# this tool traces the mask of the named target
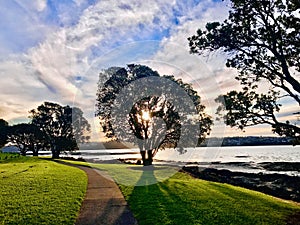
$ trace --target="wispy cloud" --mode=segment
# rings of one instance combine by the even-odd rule
[[[81,0],[66,1],[52,0],[39,0],[35,1],[25,0],[2,1],[0,9],[1,16],[0,49],[0,68],[1,86],[0,98],[1,102],[0,116],[13,121],[19,121],[26,118],[29,110],[36,107],[45,100],[80,106],[85,112],[91,123],[98,125],[98,121],[94,120],[94,110],[99,70],[114,65],[124,66],[128,63],[137,62],[146,63],[163,74],[173,74],[179,77],[183,77],[184,81],[193,83],[200,92],[205,103],[213,105],[214,96],[236,87],[237,83],[233,81],[234,72],[224,68],[224,55],[208,58],[202,57],[189,54],[187,37],[192,35],[208,21],[223,20],[227,15],[226,1],[200,0],[177,1],[161,0],[148,1],[132,0],[113,1],[109,0],[98,1],[94,0],[85,1]],[[213,106],[208,109],[213,113]]]
[[[15,1],[2,5],[3,17],[2,21],[9,29],[2,31],[1,42],[3,46],[1,54],[1,78],[8,88],[2,90],[0,95],[3,105],[7,106],[9,101],[20,102],[26,112],[33,106],[44,99],[48,99],[66,104],[71,104],[76,96],[77,103],[83,106],[94,101],[95,94],[92,99],[83,99],[92,96],[91,88],[94,92],[98,78],[98,74],[92,75],[88,73],[98,58],[106,54],[118,46],[122,46],[131,42],[159,38],[166,36],[173,25],[173,12],[176,2],[168,1],[124,1],[104,1],[96,2],[88,6],[81,1],[75,1],[70,6],[58,1],[48,1],[47,5],[42,1],[31,2]],[[7,108],[5,117],[14,118],[17,114],[11,114],[11,108]],[[129,61],[136,59],[133,51],[126,56]],[[76,12],[81,14],[74,15],[72,7],[80,7]],[[26,116],[21,111],[19,117]],[[113,60],[118,63],[117,55]],[[146,57],[141,53],[141,58]],[[77,20],[73,18],[78,16]],[[13,23],[10,21],[18,21]]]

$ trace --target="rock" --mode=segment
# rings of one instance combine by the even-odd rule
[[[223,183],[226,183],[247,188],[253,190],[259,191],[268,194],[281,198],[295,201],[300,202],[300,177],[293,176],[289,176],[284,174],[266,174],[260,173],[256,174],[254,173],[232,172],[228,170],[221,170],[212,168],[208,168],[201,170],[196,166],[188,166],[181,169],[186,172],[187,172],[193,176],[201,179]]]

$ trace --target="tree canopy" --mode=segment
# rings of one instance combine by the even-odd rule
[[[83,112],[79,108],[67,106],[62,106],[58,104],[49,102],[45,102],[37,108],[30,111],[31,114],[30,117],[32,120],[32,124],[38,127],[46,136],[47,141],[51,148],[53,158],[58,158],[61,151],[70,151],[78,148],[77,142],[84,142],[89,140],[89,136],[90,126],[87,120],[83,116]]]
[[[32,124],[27,124],[23,123],[21,124],[17,124],[10,127],[8,133],[8,141],[14,144],[19,147],[20,153],[20,154],[25,156],[27,151],[31,150],[33,152],[33,156],[37,156],[39,150],[44,148],[48,145],[47,144],[46,138],[43,132],[36,126]]]
[[[0,119],[0,148],[4,146],[7,142],[7,138],[8,126],[9,128],[8,122],[3,119]]]
[[[278,134],[300,138],[300,127],[296,123],[289,120],[281,121],[279,117],[282,108],[282,102],[288,102],[300,106],[300,85],[299,81],[300,63],[300,16],[299,14],[300,4],[299,0],[262,0],[231,0],[231,9],[229,13],[229,17],[221,23],[217,22],[213,22],[207,23],[204,30],[199,29],[196,35],[188,38],[190,47],[191,53],[203,55],[216,51],[223,51],[228,54],[226,66],[236,68],[238,72],[238,76],[236,78],[242,86],[242,91],[232,91],[216,99],[222,104],[218,111],[225,109],[229,112],[224,116],[227,125],[239,127],[241,129],[259,124],[268,124],[272,126],[272,131]],[[260,93],[258,93],[262,86],[269,89]],[[297,113],[298,110],[289,114]]]
[[[127,68],[116,67],[112,67],[100,73],[99,81],[104,77],[108,78],[104,84],[98,83],[97,102],[97,109],[96,114],[100,119],[100,124],[105,134],[108,138],[126,142],[130,142],[138,145],[144,165],[151,165],[153,158],[159,149],[163,149],[167,147],[175,148],[183,153],[185,146],[195,146],[198,142],[202,142],[207,134],[209,133],[212,122],[211,118],[203,112],[205,108],[201,103],[201,99],[191,85],[185,83],[181,80],[177,80],[172,76],[160,76],[157,72],[146,66],[130,64]]]

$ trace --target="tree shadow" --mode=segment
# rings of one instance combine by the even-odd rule
[[[156,177],[155,175],[155,171],[164,169],[165,168],[157,167],[156,167],[152,165],[148,166],[138,167],[132,167],[128,168],[137,171],[141,171],[142,173],[139,179],[136,183],[135,186],[146,186],[156,184],[159,182]]]
[[[147,166],[142,168],[135,168],[143,171],[142,175],[134,187],[127,200],[129,204],[132,211],[140,224],[148,224],[154,220],[156,220],[155,224],[170,224],[171,221],[173,225],[174,224],[185,224],[184,221],[188,221],[188,224],[192,224],[191,221],[192,218],[188,210],[180,207],[181,198],[174,191],[169,189],[167,184],[168,180],[161,182],[159,180],[155,175],[155,170],[161,170],[164,168],[156,168],[153,166]],[[181,217],[185,218],[183,222],[180,218]]]

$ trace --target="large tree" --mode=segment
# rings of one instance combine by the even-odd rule
[[[7,138],[8,126],[9,128],[8,123],[8,122],[3,119],[0,119],[0,148],[2,147],[8,142]]]
[[[67,106],[62,106],[58,104],[49,102],[45,102],[37,108],[30,111],[31,115],[32,123],[45,133],[48,142],[51,148],[53,158],[59,158],[60,153],[63,151],[70,151],[78,149],[77,142],[84,142],[89,140],[89,136],[90,126],[87,120],[83,116],[83,112],[79,108]]]
[[[36,126],[32,124],[27,124],[23,123],[21,124],[17,124],[10,127],[9,126],[8,137],[8,141],[18,146],[21,155],[26,155],[27,151],[32,151],[33,155],[34,156],[38,156],[38,151],[45,148],[47,144],[46,138],[43,132]]]
[[[203,55],[210,52],[221,51],[228,53],[228,57],[226,65],[228,67],[236,68],[238,72],[238,76],[236,78],[242,86],[242,91],[232,91],[220,97],[216,100],[222,103],[218,111],[224,109],[228,110],[224,117],[227,125],[235,126],[243,130],[245,127],[252,126],[259,124],[270,124],[274,133],[281,135],[292,136],[299,140],[300,136],[300,128],[296,121],[292,122],[288,120],[282,121],[279,116],[282,108],[281,102],[288,102],[300,107],[300,85],[299,81],[300,63],[300,17],[299,13],[300,7],[300,0],[231,0],[231,8],[228,19],[221,23],[217,22],[206,23],[206,30],[199,29],[196,35],[188,38],[190,46],[191,53]],[[297,111],[290,112],[290,116],[297,113]]]
[[[133,143],[139,147],[143,162],[143,165],[151,165],[154,157],[159,149],[170,148],[175,148],[183,154],[185,146],[194,146],[203,141],[209,132],[212,121],[210,117],[203,112],[205,108],[202,104],[199,96],[192,86],[174,78],[173,76],[161,76],[155,71],[146,66],[140,65],[128,65],[128,68],[114,67],[110,68],[100,73],[97,96],[97,108],[96,115],[99,116],[101,127],[108,138]],[[104,84],[100,82],[104,76],[107,80]]]

